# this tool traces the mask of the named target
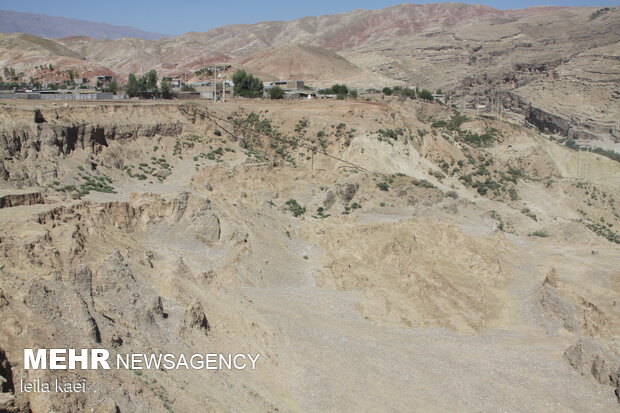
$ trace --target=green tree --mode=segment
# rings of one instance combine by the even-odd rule
[[[128,82],[126,86],[126,90],[127,94],[130,98],[139,96],[139,91],[140,93],[138,82],[135,75],[136,74],[130,73],[128,77]]]
[[[418,97],[426,101],[432,102],[434,99],[431,92],[430,91],[426,89],[419,90]]]
[[[244,97],[253,98],[259,97],[262,95],[263,87],[261,80],[245,72],[244,70],[240,69],[233,75],[232,80],[234,84],[234,89],[235,95]]]
[[[128,82],[126,86],[126,92],[129,97],[149,98],[161,95],[157,83],[157,72],[154,70],[150,70],[138,79],[136,77],[132,72],[128,78]]]
[[[141,79],[142,80],[147,92],[153,95],[156,95],[158,91],[157,83],[158,75],[157,77],[157,73],[154,69],[150,69]]]
[[[347,86],[343,84],[335,84],[330,88],[333,94],[340,95],[344,95],[346,96],[348,94],[349,90]]]
[[[406,87],[401,90],[401,95],[406,98],[410,98],[412,99],[416,97],[416,91],[413,89]]]
[[[382,90],[385,95],[390,96],[393,94],[393,90],[392,89],[388,87],[384,87],[383,90]]]
[[[269,90],[270,98],[273,99],[283,99],[285,95],[283,89],[278,86],[274,86]]]
[[[358,97],[358,92],[355,90],[350,90],[349,92],[349,96],[355,99]]]
[[[109,83],[109,84],[105,89],[104,91],[110,93],[116,94],[118,90],[118,84],[114,79],[113,81]]]
[[[172,97],[171,84],[167,81],[162,81],[160,87],[161,85],[161,97],[164,99],[171,99]]]

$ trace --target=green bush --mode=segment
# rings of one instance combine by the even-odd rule
[[[550,236],[546,231],[541,230],[537,230],[528,234],[528,236],[532,236],[546,238]]]
[[[334,84],[333,86],[328,89],[327,88],[324,92],[328,94],[344,95],[345,97],[349,92],[349,90],[347,86],[343,84]]]
[[[606,7],[603,8],[599,9],[594,12],[590,15],[590,20],[593,20],[613,9]]]
[[[431,92],[430,91],[426,89],[423,89],[419,91],[418,96],[421,99],[427,101],[432,102],[434,99]]]
[[[305,214],[306,210],[306,208],[301,206],[295,199],[289,199],[285,204],[288,208],[288,210],[292,212],[295,217],[301,216],[301,215]]]
[[[515,188],[510,188],[508,191],[510,198],[514,201],[519,199],[518,194]]]
[[[270,98],[273,99],[283,99],[285,95],[284,90],[278,86],[274,86],[269,90]]]
[[[389,184],[386,182],[379,182],[381,183],[377,183],[377,187],[382,191],[388,191],[389,189]]]
[[[233,75],[232,80],[234,83],[234,91],[235,95],[243,97],[252,98],[256,98],[262,96],[263,88],[262,81],[259,79],[251,75],[240,69]]]

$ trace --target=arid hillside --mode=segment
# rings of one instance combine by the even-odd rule
[[[145,102],[74,104],[3,102],[0,113],[0,338],[1,376],[9,383],[36,379],[73,379],[76,372],[22,369],[23,347],[104,347],[113,352],[249,352],[262,354],[255,371],[79,371],[93,387],[85,394],[22,393],[7,385],[0,394],[0,410],[11,412],[67,412],[410,411],[412,405],[424,411],[611,412],[618,410],[620,311],[620,163],[597,154],[577,152],[505,117],[484,117],[438,104],[413,101],[234,101],[215,105]],[[578,179],[584,159],[589,165],[586,178]]]
[[[336,81],[352,86],[381,88],[387,84],[401,84],[392,79],[360,68],[354,65],[333,51],[318,47],[295,44],[289,44],[260,51],[238,61],[238,65],[249,72],[254,73],[258,76],[264,74],[275,79],[302,79],[311,85],[329,87]]]

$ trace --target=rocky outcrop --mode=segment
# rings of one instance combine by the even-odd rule
[[[51,328],[59,336],[65,335],[73,337],[75,341],[65,344],[84,345],[93,345],[101,342],[101,336],[98,324],[93,314],[93,310],[89,303],[77,294],[70,286],[56,280],[34,280],[30,285],[24,303],[31,309],[41,325],[40,328]],[[57,320],[53,326],[45,326],[46,320],[53,319]],[[81,334],[76,334],[77,330]]]
[[[32,192],[30,193],[9,194],[0,196],[0,208],[14,207],[17,206],[42,204],[46,202],[40,192]]]
[[[612,134],[607,127],[587,124],[585,125],[577,124],[575,120],[566,117],[543,109],[535,106],[530,102],[513,92],[499,92],[498,96],[504,108],[517,113],[524,115],[526,122],[534,126],[540,131],[545,133],[561,135],[571,139],[579,139],[596,140],[600,138],[599,134],[594,133],[589,130],[602,129],[598,132]]]
[[[325,209],[329,209],[334,205],[336,201],[336,197],[335,193],[331,190],[327,191],[327,192],[323,201],[323,206]]]
[[[587,337],[582,337],[577,342],[566,349],[564,353],[564,357],[572,367],[584,376],[590,376],[597,380],[600,384],[606,385],[610,385],[615,388],[615,393],[620,403],[620,360],[618,356],[606,350],[599,344]]]
[[[196,233],[196,238],[206,244],[212,244],[220,239],[221,232],[220,221],[216,213],[212,210],[210,201],[206,199],[203,204],[193,215],[191,223],[192,229]]]
[[[28,401],[23,398],[17,398],[15,392],[15,386],[11,364],[9,362],[4,351],[0,349],[0,412],[5,413],[31,413],[31,410]]]
[[[539,292],[539,301],[543,311],[544,322],[548,325],[554,325],[564,328],[569,331],[574,332],[579,331],[580,326],[574,305],[572,304],[562,296],[558,289],[545,282]]]
[[[359,188],[359,183],[348,182],[350,183],[338,184],[337,187],[337,191],[340,197],[345,204],[351,201],[357,192]]]
[[[16,405],[15,394],[15,387],[11,365],[4,351],[0,348],[0,412],[7,413],[16,413],[22,411],[30,411],[25,409],[21,409]]]
[[[187,309],[184,315],[181,328],[181,333],[187,336],[191,331],[196,331],[202,334],[207,335],[211,328],[203,309],[202,304],[196,300]]]
[[[4,351],[0,348],[0,392],[5,393],[14,393],[15,389],[13,381],[13,375],[11,366],[8,360]]]
[[[607,314],[596,305],[569,286],[560,281],[555,269],[551,269],[545,278],[537,294],[537,302],[540,312],[540,322],[543,328],[549,333],[555,334],[558,330],[563,328],[570,332],[593,336],[605,336],[609,330],[609,320]]]

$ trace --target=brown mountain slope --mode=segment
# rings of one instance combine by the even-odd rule
[[[55,41],[23,33],[14,33],[12,34],[0,34],[0,48],[17,53],[30,53],[42,56],[42,55],[53,56],[63,56],[77,58],[81,57],[78,53],[62,45]]]
[[[156,41],[147,41],[132,39],[121,39],[113,41],[100,40],[92,41],[69,39],[60,40],[62,44],[77,51],[88,59],[100,62],[115,71],[125,74],[138,69],[135,62],[140,62],[146,66],[168,70],[194,68],[219,60],[231,60],[237,57],[243,57],[272,46],[300,43],[336,50],[341,50],[391,37],[415,33],[431,28],[448,27],[460,22],[486,15],[493,15],[503,13],[487,6],[445,3],[441,4],[421,5],[406,4],[378,10],[367,11],[357,10],[348,13],[305,18],[289,21],[275,21],[246,25],[234,25],[217,28],[203,33],[190,32],[178,37]]]
[[[320,86],[330,85],[336,82],[342,82],[354,86],[367,86],[372,85],[376,87],[392,82],[392,80],[360,68],[334,52],[320,47],[295,44],[290,44],[266,49],[239,60],[236,64],[253,73],[266,73],[278,79],[302,79],[310,84]]]
[[[617,53],[620,39],[620,8],[613,9],[594,19],[590,8],[540,8],[506,13],[500,16],[489,16],[465,22],[447,29],[430,30],[406,36],[388,38],[344,51],[340,53],[356,65],[411,84],[454,91],[457,98],[461,97],[463,103],[475,101],[490,105],[492,96],[496,105],[500,100],[500,91],[508,94],[503,101],[505,107],[531,117],[530,104],[549,113],[558,132],[619,139],[620,135],[618,128],[620,113],[618,86],[620,82]],[[533,124],[543,120],[531,118]]]
[[[55,41],[21,33],[7,34],[0,34],[0,67],[7,67],[14,68],[17,73],[23,73],[22,80],[28,80],[31,76],[34,80],[59,81],[66,79],[66,71],[70,69],[75,71],[79,77],[86,77],[98,75],[116,75],[112,71],[98,63],[85,60],[79,53],[64,46]],[[49,70],[50,63],[55,70]]]

